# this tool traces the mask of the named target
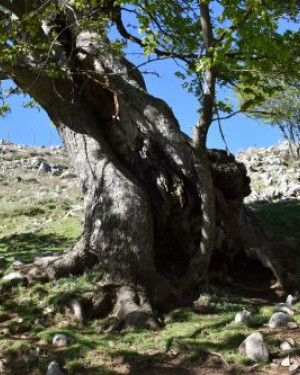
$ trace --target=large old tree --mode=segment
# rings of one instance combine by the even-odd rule
[[[233,264],[236,257],[250,257],[270,269],[284,289],[294,287],[296,271],[295,253],[278,241],[274,242],[257,226],[252,216],[243,206],[243,197],[250,193],[249,182],[244,167],[236,162],[227,152],[206,151],[206,137],[210,124],[217,118],[234,115],[235,109],[216,99],[216,91],[219,85],[233,85],[240,93],[252,91],[251,100],[259,102],[269,74],[297,74],[298,33],[278,33],[277,26],[281,16],[292,18],[297,16],[297,2],[252,0],[238,1],[157,0],[129,1],[24,0],[20,1],[0,0],[1,55],[0,62],[2,78],[10,77],[22,91],[27,93],[46,110],[61,135],[82,185],[85,211],[84,229],[81,238],[67,254],[55,259],[45,259],[34,265],[27,276],[33,279],[40,277],[55,278],[97,267],[103,276],[91,297],[100,315],[112,311],[127,324],[140,327],[156,327],[153,309],[162,309],[196,296],[201,282],[209,282],[210,267],[224,263]],[[173,59],[181,64],[180,76],[199,99],[200,117],[192,140],[182,133],[175,117],[166,103],[148,93],[141,73],[126,57],[121,47],[129,41],[142,47],[144,56]],[[118,31],[122,41],[112,40]],[[258,96],[252,88],[257,87]]]

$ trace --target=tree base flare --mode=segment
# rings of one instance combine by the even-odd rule
[[[68,296],[59,308],[67,312],[70,317],[75,321],[83,325],[85,320],[108,317],[113,322],[107,330],[126,328],[132,330],[158,330],[162,325],[162,323],[154,312],[146,291],[141,287],[137,287],[122,285],[118,285],[103,278],[100,282],[94,285],[91,291],[78,295]],[[23,270],[27,275],[28,280],[32,284],[38,282],[44,282],[55,279],[59,277],[66,277],[74,273],[75,270],[78,275],[79,267],[70,265],[70,256],[66,256],[59,257],[47,257],[39,260],[30,266],[26,266]],[[83,271],[88,269],[86,267]]]

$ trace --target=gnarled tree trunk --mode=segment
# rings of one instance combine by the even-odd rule
[[[211,254],[198,254],[203,234],[201,230],[205,213],[201,211],[201,187],[205,175],[212,175],[218,194],[218,220],[223,223],[228,243],[240,250],[249,246],[249,237],[232,233],[233,223],[238,222],[239,232],[245,231],[248,222],[242,215],[243,205],[242,198],[249,193],[249,181],[244,170],[231,157],[214,152],[210,154],[211,165],[201,165],[189,138],[181,132],[178,123],[169,107],[162,101],[147,93],[142,77],[135,67],[123,57],[111,52],[108,40],[84,31],[76,39],[76,53],[72,58],[72,72],[63,78],[50,78],[42,72],[36,75],[30,61],[18,67],[3,67],[21,88],[28,91],[44,108],[58,128],[82,184],[84,197],[85,217],[83,234],[70,252],[60,258],[42,261],[36,265],[43,274],[51,278],[83,272],[86,268],[99,267],[104,276],[98,286],[103,292],[97,305],[105,306],[105,313],[113,309],[120,319],[135,327],[157,327],[152,308],[163,308],[167,305],[180,303],[183,294],[192,296],[197,294],[199,282],[208,270]],[[290,283],[271,248],[257,242],[251,249],[253,254],[272,270],[284,287]],[[193,263],[197,263],[197,269],[190,269]],[[30,274],[36,276],[36,270]]]

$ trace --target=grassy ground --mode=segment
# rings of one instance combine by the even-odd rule
[[[264,225],[268,229],[274,233],[281,234],[282,236],[300,241],[300,224],[299,220],[300,216],[300,200],[295,199],[288,201],[282,201],[271,203],[267,203],[252,205],[252,209],[253,209],[257,217]]]
[[[269,349],[274,357],[278,356],[280,339],[293,335],[297,336],[300,332],[271,331],[263,326],[269,319],[273,311],[272,304],[251,298],[233,298],[229,290],[214,288],[212,294],[202,296],[210,306],[211,314],[199,315],[191,308],[174,310],[166,316],[166,326],[158,332],[132,332],[128,331],[104,333],[109,321],[101,320],[88,321],[82,326],[75,322],[65,307],[64,302],[70,296],[91,290],[95,281],[102,276],[97,271],[78,277],[70,277],[40,285],[1,286],[0,331],[0,356],[6,360],[7,374],[45,374],[50,360],[58,360],[66,374],[145,374],[198,374],[201,368],[210,369],[210,374],[225,373],[224,365],[218,357],[206,357],[204,350],[218,351],[229,363],[234,364],[236,374],[243,374],[254,364],[239,354],[237,349],[247,335],[257,329],[263,333]],[[58,212],[56,207],[51,209],[46,203],[42,205],[43,211],[39,211],[40,203],[36,201],[36,207],[31,202],[30,217],[25,209],[15,215],[16,225],[24,230],[13,234],[13,228],[6,226],[7,232],[2,231],[0,250],[5,256],[9,264],[13,260],[31,261],[34,257],[49,252],[66,250],[81,232],[80,216],[65,217],[65,206],[61,204]],[[288,204],[261,205],[256,208],[257,215],[267,221],[270,229],[280,229],[282,234],[291,235],[292,231],[286,232],[280,219],[268,222],[267,218],[280,207],[284,207],[286,217],[292,225],[292,217],[299,207],[296,201],[294,205]],[[254,324],[250,329],[233,322],[235,314],[244,307],[254,313]],[[58,333],[63,333],[75,340],[69,347],[57,348],[52,345],[52,337]],[[42,224],[37,231],[30,233],[26,228],[27,218],[35,218]],[[268,364],[260,365],[261,371],[269,371]],[[53,215],[54,219],[47,223],[46,217]],[[55,216],[60,214],[61,220],[56,222]],[[291,207],[293,214],[287,213]],[[295,319],[300,322],[298,315]]]
[[[50,360],[57,360],[66,374],[100,374],[104,375],[117,374],[182,375],[225,374],[227,370],[221,358],[207,355],[206,350],[218,352],[235,368],[230,373],[243,374],[252,369],[253,363],[237,353],[237,349],[247,335],[256,330],[261,330],[273,357],[278,356],[280,339],[290,336],[298,337],[299,331],[271,331],[262,324],[267,323],[273,311],[272,305],[263,295],[242,297],[235,289],[236,298],[231,295],[232,290],[214,287],[210,295],[203,294],[200,299],[209,305],[211,313],[203,315],[196,313],[193,307],[172,311],[165,318],[165,327],[157,332],[106,331],[110,323],[107,319],[88,321],[82,326],[74,321],[65,303],[69,297],[90,290],[101,275],[98,270],[78,277],[70,277],[39,285],[20,284],[12,286],[1,283],[0,292],[0,374],[45,375]],[[82,201],[75,182],[62,180],[58,177],[38,174],[36,170],[15,169],[12,165],[13,161],[20,161],[29,155],[15,154],[6,160],[12,167],[9,173],[0,173],[0,255],[5,256],[6,264],[0,271],[3,275],[11,271],[10,265],[15,261],[30,262],[36,257],[66,251],[81,233]],[[300,241],[300,233],[297,219],[300,213],[300,201],[258,205],[253,207],[257,216],[271,230]],[[233,323],[234,315],[244,307],[254,314],[253,326],[249,328]],[[74,340],[69,346],[58,348],[52,345],[52,337],[58,333],[63,333]],[[269,364],[262,364],[257,372],[270,370]],[[295,319],[300,323],[298,314]],[[57,157],[58,163],[63,158]]]
[[[263,326],[269,319],[273,311],[272,307],[230,297],[222,290],[215,289],[213,294],[201,296],[211,304],[212,312],[206,315],[199,315],[189,308],[174,310],[166,316],[166,326],[158,332],[143,331],[139,332],[126,331],[105,333],[107,321],[103,320],[88,321],[83,327],[72,320],[63,307],[63,302],[67,296],[91,289],[94,277],[99,276],[95,273],[75,278],[71,277],[44,284],[30,287],[18,285],[12,288],[2,286],[0,317],[0,348],[1,358],[5,358],[12,374],[44,374],[50,361],[55,359],[60,362],[67,374],[101,374],[134,373],[143,364],[149,366],[167,364],[174,367],[174,374],[177,374],[176,359],[181,361],[179,368],[184,366],[185,370],[198,367],[206,363],[207,367],[222,365],[217,357],[207,363],[206,350],[216,351],[236,367],[236,373],[251,365],[250,361],[237,353],[237,348],[248,334],[258,329],[264,334],[267,345],[274,357],[279,353],[280,340],[284,337],[299,335],[299,331],[294,332],[282,330],[278,331],[271,331]],[[245,307],[254,313],[253,327],[249,328],[233,322],[235,313]],[[52,337],[58,333],[63,333],[74,340],[71,345],[63,348],[55,348],[52,344]],[[156,369],[156,374],[165,374],[161,370]],[[266,363],[261,369],[268,369]],[[33,355],[38,351],[38,356]],[[300,323],[300,318],[296,318]]]
[[[58,163],[64,167],[68,164],[65,154],[51,156],[47,151],[37,153],[37,149],[32,149],[4,153],[2,162],[5,170],[0,173],[0,254],[5,256],[7,261],[17,260],[27,262],[33,258],[46,252],[62,251],[68,249],[80,234],[82,229],[82,199],[78,188],[75,179],[68,180],[49,174],[39,173],[37,169],[30,168],[30,164],[27,160],[36,156],[45,158],[53,164]]]

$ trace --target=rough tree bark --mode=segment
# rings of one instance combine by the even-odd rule
[[[213,251],[216,234],[216,228],[215,224],[216,218],[215,194],[206,145],[207,145],[207,137],[209,129],[212,123],[215,104],[216,82],[216,71],[213,65],[213,57],[209,49],[213,46],[214,40],[212,25],[208,4],[199,1],[200,21],[206,55],[206,57],[210,60],[211,66],[202,73],[203,82],[202,105],[200,118],[198,123],[194,128],[193,141],[193,145],[200,164],[199,175],[201,181],[200,185],[201,205],[202,222],[201,227],[201,239],[198,253],[190,263],[189,272],[194,273],[199,268],[199,264],[207,264],[204,268],[204,276],[207,288],[209,284],[208,268],[211,256]]]
[[[180,131],[179,125],[170,108],[161,100],[150,95],[146,90],[142,76],[135,67],[122,56],[112,52],[108,40],[101,36],[85,31],[77,35],[68,75],[63,78],[49,78],[45,72],[36,73],[30,58],[12,66],[2,64],[2,70],[8,73],[20,87],[38,101],[56,125],[63,140],[82,184],[84,199],[85,217],[83,234],[68,254],[58,258],[41,260],[28,274],[33,278],[40,276],[55,278],[71,274],[78,274],[89,268],[98,267],[103,275],[92,298],[100,313],[105,314],[113,310],[119,319],[131,326],[141,328],[157,328],[157,323],[152,310],[181,303],[184,295],[193,297],[197,296],[200,279],[207,274],[211,256],[210,252],[205,253],[199,262],[199,248],[203,234],[203,218],[210,213],[203,212],[202,196],[203,170],[213,180],[217,193],[218,222],[223,223],[230,249],[247,249],[266,266],[270,268],[284,287],[290,287],[292,281],[271,247],[264,243],[262,247],[256,232],[254,241],[247,228],[249,221],[243,214],[243,197],[249,193],[249,181],[246,177],[245,169],[234,161],[233,157],[214,152],[209,155],[210,162],[203,166],[188,137]],[[214,218],[208,217],[215,230],[217,224]],[[239,233],[232,229],[238,222]],[[191,270],[191,265],[196,263],[198,268]]]

